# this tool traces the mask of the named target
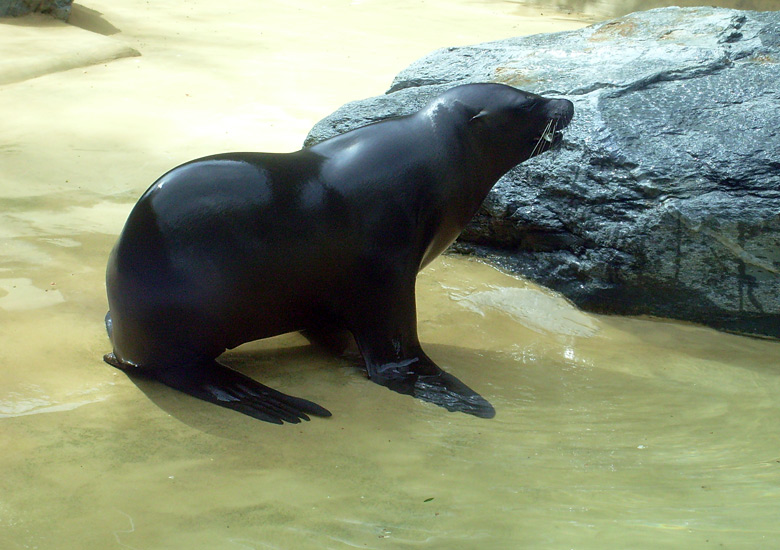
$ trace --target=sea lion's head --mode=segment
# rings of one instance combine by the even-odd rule
[[[451,123],[454,119],[464,135],[481,155],[503,165],[506,170],[517,164],[558,146],[562,138],[562,131],[571,121],[574,111],[572,102],[565,99],[547,98],[502,84],[484,83],[462,85],[453,88],[436,98],[425,110],[436,124],[436,116],[446,116]]]

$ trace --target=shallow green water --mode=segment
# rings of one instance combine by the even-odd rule
[[[208,4],[188,3],[198,36],[209,28],[236,47],[229,56],[179,29],[163,34],[164,25],[119,3],[93,3],[143,55],[0,87],[0,227],[0,548],[265,549],[386,548],[772,548],[780,538],[780,344],[664,321],[593,316],[579,312],[559,297],[472,260],[449,256],[431,264],[418,281],[420,335],[431,357],[491,401],[498,413],[492,421],[448,412],[369,383],[353,359],[323,356],[295,334],[248,345],[227,354],[224,361],[276,389],[316,401],[332,411],[333,417],[280,428],[199,402],[155,384],[136,384],[100,360],[110,347],[101,321],[105,312],[104,265],[109,251],[135,199],[156,176],[180,161],[219,150],[247,148],[284,150],[299,142],[319,112],[302,98],[317,96],[319,86],[305,87],[307,74],[294,64],[311,30],[277,26],[296,40],[263,43],[270,65],[251,65],[252,28],[215,26]],[[291,71],[264,90],[252,88],[257,72],[272,74],[286,67]],[[447,24],[466,33],[472,12],[447,13]],[[341,80],[368,86],[360,75],[349,81],[346,57],[337,53]],[[325,102],[367,92],[325,91]],[[352,52],[361,38],[342,34]]]

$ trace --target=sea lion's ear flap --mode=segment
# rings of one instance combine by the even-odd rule
[[[489,115],[489,111],[485,109],[483,109],[475,115],[470,118],[469,123],[473,123]]]

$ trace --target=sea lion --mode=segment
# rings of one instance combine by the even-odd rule
[[[557,144],[573,115],[573,104],[566,99],[549,99],[500,84],[468,84],[449,89],[417,113],[364,126],[292,153],[226,153],[198,159],[174,168],[151,185],[134,206],[106,266],[109,311],[105,319],[114,350],[103,359],[126,372],[152,378],[185,393],[271,423],[299,422],[310,415],[331,416],[327,410],[309,401],[282,394],[216,362],[224,351],[246,342],[299,330],[312,340],[333,345],[352,335],[364,360],[368,376],[374,382],[452,410],[483,417],[494,417],[495,411],[485,399],[437,366],[422,350],[416,328],[415,281],[417,273],[455,240],[497,180],[513,166]]]

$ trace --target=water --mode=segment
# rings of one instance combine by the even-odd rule
[[[520,11],[525,11],[532,7],[543,12],[546,10],[555,9],[568,14],[577,14],[578,18],[591,17],[602,19],[617,17],[636,11],[671,6],[691,7],[700,6],[712,6],[744,10],[768,11],[780,9],[780,0],[711,0],[707,1],[697,0],[494,0],[503,4],[508,3],[514,4]]]
[[[229,353],[224,361],[276,389],[316,401],[332,411],[334,417],[280,428],[199,402],[154,384],[136,384],[100,360],[110,347],[101,321],[106,309],[103,277],[106,257],[133,203],[148,184],[169,167],[199,155],[228,150],[293,150],[313,123],[347,100],[381,93],[397,70],[436,47],[580,26],[587,19],[496,2],[342,2],[335,5],[237,2],[218,10],[207,3],[162,1],[144,6],[96,1],[77,12],[76,23],[109,34],[104,40],[137,49],[142,55],[80,68],[70,48],[81,44],[81,33],[60,44],[52,74],[0,86],[0,444],[0,548],[230,549],[235,548],[771,548],[780,535],[780,453],[776,426],[780,413],[780,344],[657,320],[596,316],[579,312],[558,296],[469,259],[445,256],[423,272],[418,282],[420,336],[432,358],[490,400],[498,412],[492,421],[451,413],[369,383],[353,359],[322,356],[295,334],[250,344]],[[24,25],[0,23],[0,44],[21,33],[61,32],[34,19]]]

